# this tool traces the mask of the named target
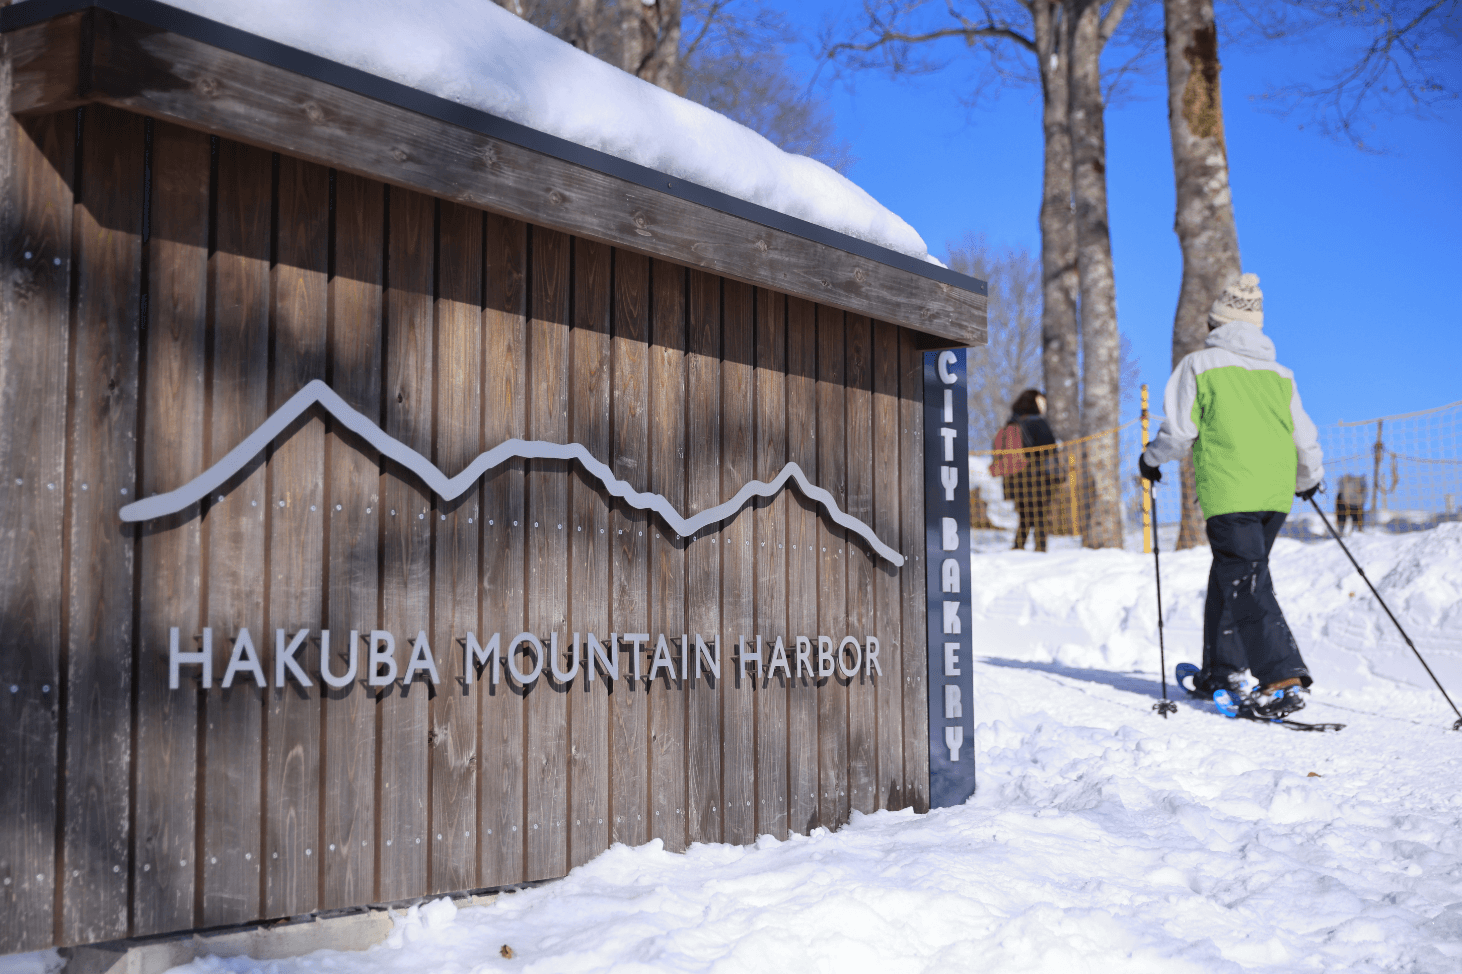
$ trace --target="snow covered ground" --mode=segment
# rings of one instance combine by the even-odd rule
[[[1068,972],[1404,971],[1437,974],[1462,970],[1462,735],[1448,729],[1454,718],[1335,546],[1280,540],[1273,561],[1279,594],[1318,683],[1304,719],[1347,723],[1340,734],[1306,734],[1222,717],[1185,699],[1170,720],[1154,716],[1157,646],[1150,557],[1124,552],[1005,553],[975,557],[975,610],[983,660],[977,668],[979,791],[967,805],[921,816],[899,811],[856,816],[847,828],[742,848],[706,844],[676,856],[658,846],[615,847],[563,880],[460,913],[443,900],[403,915],[389,943],[359,954],[321,952],[286,962],[202,959],[178,971],[205,974],[259,969],[286,974],[527,971]],[[1462,693],[1462,524],[1424,533],[1356,537],[1353,549],[1445,681]],[[1170,662],[1196,660],[1207,552],[1201,549],[1164,556]]]

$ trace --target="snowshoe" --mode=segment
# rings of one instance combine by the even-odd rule
[[[1258,687],[1249,695],[1248,704],[1253,713],[1260,718],[1272,720],[1285,718],[1303,708],[1305,704],[1300,686],[1290,686],[1268,692]]]
[[[1214,703],[1219,712],[1225,716],[1231,718],[1250,715],[1247,697],[1225,689],[1220,689],[1213,692],[1212,697]]]
[[[1191,663],[1179,663],[1175,670],[1175,680],[1182,689],[1193,699],[1210,699],[1213,692],[1219,689],[1226,689],[1238,696],[1243,696],[1245,684],[1243,678],[1238,673],[1231,673],[1221,678],[1205,680],[1200,667]]]
[[[1213,693],[1213,700],[1220,713],[1227,717],[1238,718],[1279,725],[1291,730],[1324,732],[1342,730],[1347,725],[1338,723],[1308,723],[1289,719],[1286,715],[1303,707],[1304,703],[1297,686],[1278,691],[1272,691],[1266,695],[1257,690],[1245,696],[1221,688]],[[1256,702],[1260,705],[1269,705],[1264,708],[1270,711],[1268,715],[1261,713],[1256,707]],[[1274,715],[1285,706],[1293,707],[1278,715]],[[1291,698],[1281,701],[1275,698]],[[1292,706],[1297,700],[1298,706]]]

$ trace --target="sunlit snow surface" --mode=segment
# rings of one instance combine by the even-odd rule
[[[532,26],[490,0],[436,0],[429,4],[352,0],[167,0],[169,5],[604,152],[611,155],[921,259],[928,259],[926,244],[912,227],[836,171],[808,157],[787,153],[753,131],[709,109],[640,80]]]
[[[1153,715],[1157,651],[1150,557],[1120,552],[1010,553],[975,558],[979,791],[967,805],[919,816],[905,811],[858,816],[842,831],[739,847],[705,844],[675,856],[658,845],[613,848],[565,879],[460,913],[441,901],[401,918],[390,943],[356,955],[326,951],[289,961],[199,960],[183,971],[374,972],[600,971],[835,972],[1101,972],[1352,971],[1455,972],[1462,969],[1462,735],[1447,729],[1454,717],[1391,631],[1337,547],[1281,540],[1273,553],[1277,587],[1318,684],[1304,719],[1347,722],[1341,734],[1304,734],[1224,718],[1186,699],[1168,721]],[[1462,692],[1462,524],[1426,533],[1354,538],[1356,552],[1452,687]],[[1164,556],[1170,661],[1195,660],[1207,550]]]

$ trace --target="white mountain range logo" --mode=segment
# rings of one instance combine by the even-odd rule
[[[804,497],[822,507],[834,522],[864,539],[885,560],[902,567],[905,557],[879,539],[871,527],[841,510],[830,493],[810,482],[795,462],[788,462],[771,482],[751,481],[742,486],[732,499],[687,518],[681,516],[663,495],[637,491],[578,443],[562,444],[536,440],[510,439],[481,454],[457,475],[449,478],[426,457],[382,430],[375,422],[353,408],[320,379],[307,383],[251,434],[205,472],[179,488],[125,505],[119,513],[124,522],[146,521],[182,511],[228,481],[308,409],[318,403],[338,421],[384,455],[417,475],[438,496],[447,502],[463,494],[486,472],[511,459],[574,460],[602,483],[606,492],[638,509],[653,511],[679,536],[688,537],[739,512],[752,498],[776,496],[790,480]]]

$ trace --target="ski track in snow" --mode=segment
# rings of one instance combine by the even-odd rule
[[[196,974],[257,970],[287,974],[531,971],[538,972],[990,971],[1011,972],[1454,972],[1462,970],[1462,735],[1448,730],[1454,717],[1374,605],[1336,546],[1280,541],[1273,560],[1279,595],[1318,684],[1302,719],[1348,723],[1340,734],[1302,733],[1226,718],[1186,698],[1166,721],[1149,710],[1158,688],[1151,557],[1121,552],[1013,553],[975,558],[979,791],[969,804],[920,816],[906,811],[859,815],[843,830],[742,847],[698,844],[684,854],[616,846],[559,882],[504,896],[488,907],[458,910],[445,899],[410,909],[386,944],[358,954],[327,951],[283,961],[205,958],[176,970]],[[1462,687],[1462,524],[1422,534],[1357,538],[1353,548],[1451,690]],[[1165,555],[1169,664],[1199,658],[1198,630],[1208,555],[1201,550]]]

